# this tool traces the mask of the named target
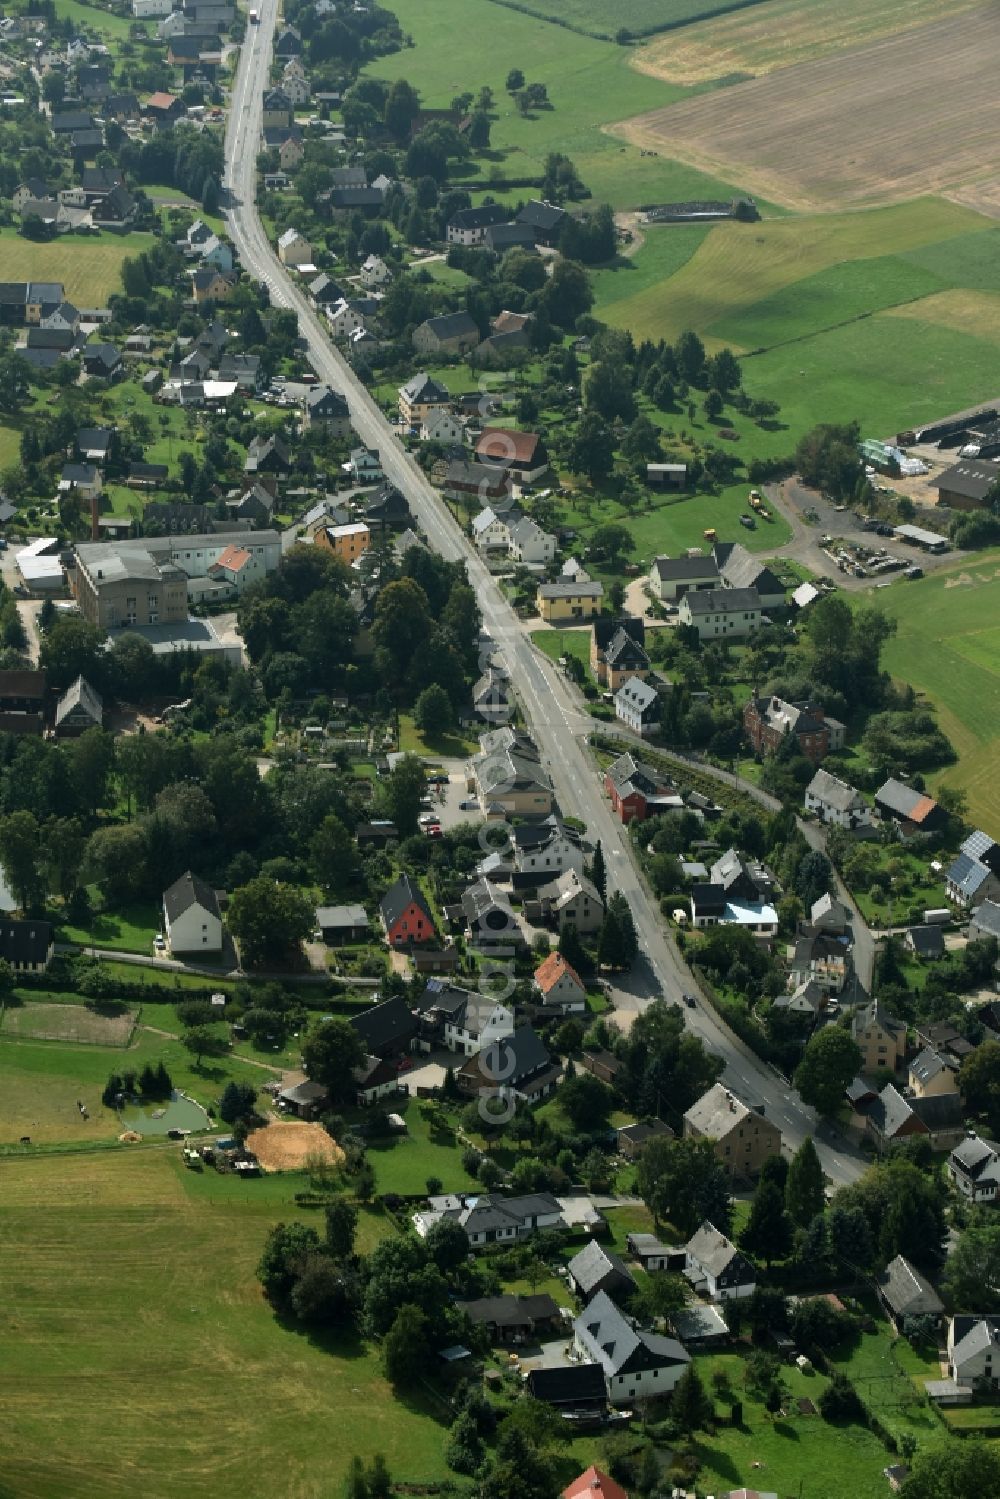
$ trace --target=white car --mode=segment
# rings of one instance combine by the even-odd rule
[[[439,822],[439,817],[433,813],[428,812],[419,817],[419,822],[420,826],[428,826]]]
[[[166,951],[166,943],[162,934],[157,934],[154,938],[154,949],[159,952]]]

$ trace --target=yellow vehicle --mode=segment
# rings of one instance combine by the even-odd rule
[[[713,543],[717,540],[717,533],[715,529],[707,529],[703,531],[703,536],[706,541]]]

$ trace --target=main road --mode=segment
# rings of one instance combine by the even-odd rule
[[[605,851],[609,887],[625,895],[633,914],[643,958],[630,984],[638,1009],[660,994],[679,1002],[682,993],[698,994],[697,985],[674,945],[666,937],[657,909],[638,879],[624,829],[612,814],[585,742],[594,722],[580,710],[557,668],[531,646],[510,606],[438,494],[401,443],[389,422],[332,343],[311,304],[279,261],[267,238],[255,206],[256,164],[261,127],[263,90],[267,88],[277,0],[264,0],[259,23],[248,27],[233,88],[226,137],[225,215],[244,270],[268,286],[272,304],[294,310],[317,377],[347,397],[354,427],[364,444],[379,451],[385,477],[402,491],[433,549],[448,559],[464,561],[478,599],[486,630],[499,647],[516,684],[530,730],[564,811],[580,817]],[[725,1079],[737,1093],[760,1102],[792,1150],[808,1135],[815,1134],[826,1174],[835,1184],[855,1180],[864,1168],[863,1160],[850,1151],[823,1143],[824,1128],[791,1088],[724,1027],[709,1007],[697,997],[695,1007],[684,1009],[689,1028],[726,1061]]]

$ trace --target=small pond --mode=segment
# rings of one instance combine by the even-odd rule
[[[195,1132],[204,1131],[210,1127],[210,1122],[204,1109],[198,1104],[175,1091],[169,1101],[144,1105],[131,1103],[121,1113],[122,1128],[137,1131],[145,1136],[164,1135],[171,1129],[180,1129]]]

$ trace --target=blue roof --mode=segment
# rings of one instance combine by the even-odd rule
[[[946,876],[948,883],[954,886],[965,896],[971,899],[991,875],[990,869],[978,860],[965,853],[959,853],[949,868]]]

